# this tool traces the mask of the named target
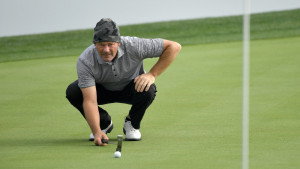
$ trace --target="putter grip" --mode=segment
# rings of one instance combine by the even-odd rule
[[[107,144],[108,144],[108,140],[104,139],[102,139],[101,142]]]

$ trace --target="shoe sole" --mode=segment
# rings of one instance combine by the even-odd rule
[[[126,138],[126,132],[124,128],[123,127],[123,132],[125,135],[125,141],[140,141],[141,139],[142,138],[138,139]]]
[[[105,134],[106,134],[110,133],[113,129],[113,122],[111,126],[108,130],[107,130]],[[89,138],[89,141],[94,141],[94,138]]]

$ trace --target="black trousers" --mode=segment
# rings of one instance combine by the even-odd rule
[[[130,116],[132,125],[135,129],[139,129],[141,121],[145,113],[147,108],[151,105],[156,95],[157,90],[155,84],[152,84],[147,92],[146,91],[142,92],[137,92],[135,89],[135,84],[133,80],[121,91],[112,91],[106,90],[101,84],[96,84],[97,95],[97,99],[98,105],[101,105],[113,103],[123,103],[133,105],[129,111]],[[73,106],[79,110],[81,114],[85,117],[83,106],[83,96],[81,91],[78,85],[78,79],[68,86],[66,93],[66,97]],[[100,125],[101,129],[105,129],[110,124],[111,118],[107,111],[98,106],[100,118]]]

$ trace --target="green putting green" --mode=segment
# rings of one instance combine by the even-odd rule
[[[230,168],[241,168],[241,134],[242,62],[242,42],[230,42],[226,43],[203,44],[184,47],[174,63],[156,81],[158,88],[157,97],[147,112],[142,123],[142,142],[123,142],[122,157],[116,160],[113,156],[116,146],[96,147],[93,143],[88,141],[90,130],[87,124],[76,109],[71,106],[65,98],[65,90],[68,84],[76,79],[76,63],[78,56],[51,58],[0,63],[0,107],[0,168],[126,168],[131,169],[152,168],[207,168],[211,169]],[[300,56],[300,37],[265,40],[256,40],[251,42],[250,113],[250,168],[261,169],[280,169],[284,168],[293,169],[299,168],[300,163],[298,159],[300,150],[300,117],[299,113],[300,93]],[[117,134],[122,134],[123,120],[130,107],[122,104],[111,104],[103,107],[111,114],[115,127],[113,131],[108,135],[111,141],[116,141]],[[150,59],[145,62],[147,71],[156,60]]]

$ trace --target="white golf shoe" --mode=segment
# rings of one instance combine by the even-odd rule
[[[125,140],[130,141],[137,141],[141,140],[141,134],[139,130],[140,129],[136,129],[132,126],[131,121],[129,121],[125,119],[123,131],[125,135]]]
[[[101,131],[104,132],[106,134],[111,132],[113,128],[113,124],[111,120],[111,124],[106,128]],[[89,139],[89,141],[94,141],[94,137],[93,133],[91,133]]]

